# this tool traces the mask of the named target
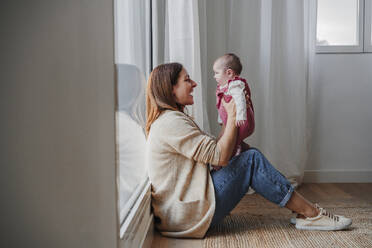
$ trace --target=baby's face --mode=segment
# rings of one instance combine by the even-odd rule
[[[222,64],[218,61],[214,63],[213,69],[214,73],[214,77],[218,84],[218,85],[222,86],[226,84],[229,80],[233,79],[233,75],[226,70]]]

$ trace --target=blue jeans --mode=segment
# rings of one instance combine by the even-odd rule
[[[213,181],[215,192],[216,209],[212,220],[211,227],[219,223],[226,215],[230,213],[243,197],[251,186],[257,193],[258,193],[268,200],[279,205],[280,207],[284,207],[290,198],[294,190],[290,183],[279,171],[275,169],[260,151],[254,148],[251,148],[230,160],[228,165],[217,171],[211,171],[211,176]]]

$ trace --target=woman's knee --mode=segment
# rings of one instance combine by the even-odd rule
[[[244,152],[248,158],[249,157],[262,156],[262,153],[256,148],[253,147]]]
[[[265,160],[265,158],[263,154],[259,149],[255,148],[250,148],[250,149],[244,152],[246,157],[244,159],[247,163],[253,166],[257,169],[259,170],[261,169],[258,169],[262,167],[264,163],[261,162]]]
[[[235,157],[236,161],[240,166],[247,167],[247,166],[249,167],[256,163],[254,162],[257,158],[257,157],[261,156],[261,152],[257,149],[255,148],[251,148],[238,155],[240,156]]]

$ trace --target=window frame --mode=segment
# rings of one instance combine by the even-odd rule
[[[372,26],[372,0],[365,0],[364,7],[365,22],[364,25],[365,29],[364,30],[364,52],[369,53],[371,53],[372,51],[372,30],[371,32]]]
[[[358,0],[359,12],[359,18],[358,33],[359,45],[351,45],[347,46],[343,45],[317,45],[316,43],[317,37],[318,15],[317,16],[318,10],[318,0],[316,1],[315,12],[315,52],[318,53],[363,53],[364,49],[364,20],[364,5],[364,0]]]

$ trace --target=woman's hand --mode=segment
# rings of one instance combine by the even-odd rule
[[[235,124],[236,116],[236,106],[234,101],[232,98],[231,101],[228,103],[224,101],[226,100],[222,99],[222,104],[226,111],[228,116],[228,121],[233,121],[234,125]]]
[[[244,90],[244,92],[246,103],[246,107],[252,108],[251,101],[249,94],[248,95],[246,90]]]
[[[222,102],[223,106],[224,107],[226,111],[228,116],[226,126],[223,133],[222,137],[218,140],[217,144],[220,148],[220,157],[218,165],[226,166],[228,163],[231,157],[234,146],[236,141],[237,133],[237,128],[235,124],[236,120],[236,110],[235,103],[233,99],[228,103],[226,103],[223,98]]]
[[[237,128],[238,127],[240,127],[244,125],[245,124],[245,120],[240,120],[236,121]]]

